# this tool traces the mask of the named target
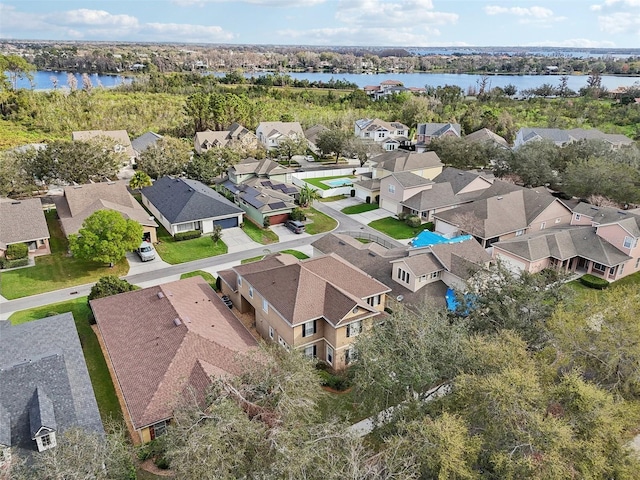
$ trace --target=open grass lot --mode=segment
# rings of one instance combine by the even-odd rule
[[[245,219],[242,229],[251,239],[261,244],[265,245],[274,243],[278,242],[279,238],[276,233],[269,229],[264,229],[259,227],[255,224],[249,220]]]
[[[387,217],[371,222],[367,225],[395,239],[408,239],[412,238],[425,229],[426,229],[428,224],[423,224],[419,227],[415,228],[409,226],[404,222],[392,217]]]
[[[304,210],[307,217],[312,223],[305,224],[305,231],[311,235],[331,231],[337,227],[337,221],[321,212],[311,207]]]
[[[86,296],[67,301],[14,313],[9,319],[13,325],[43,318],[52,314],[71,312],[74,317],[76,326],[101,416],[104,421],[110,418],[122,421],[122,413],[115,392],[114,386],[97,338],[88,321],[89,309]]]
[[[341,175],[337,176],[333,176],[313,178],[307,178],[303,180],[316,188],[323,190],[328,190],[333,188],[323,183],[323,181],[330,180],[334,179],[349,178],[355,181],[356,177],[349,175]]]
[[[130,268],[125,257],[111,268],[104,264],[79,259],[67,256],[68,242],[61,229],[60,224],[56,217],[56,212],[53,210],[45,214],[51,238],[50,243],[52,254],[35,258],[35,266],[0,273],[0,292],[6,299],[14,299],[69,287],[96,282],[100,277],[108,275],[125,276]]]
[[[342,213],[349,215],[363,213],[378,209],[380,205],[373,203],[361,203],[363,204],[354,205],[346,207],[341,210]]]
[[[204,280],[208,282],[211,287],[215,290],[216,282],[216,278],[210,273],[200,270],[194,271],[182,274],[180,278],[184,279],[196,276],[202,276]]]
[[[199,238],[177,242],[166,230],[161,224],[157,230],[158,242],[155,247],[158,253],[164,261],[170,264],[178,264],[227,253],[227,246],[221,239],[216,243],[213,242],[210,236],[203,236]]]

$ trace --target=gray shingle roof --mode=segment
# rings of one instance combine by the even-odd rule
[[[634,222],[640,222],[640,215],[630,211],[604,206],[596,206],[583,202],[581,202],[573,208],[573,212],[591,218],[594,223],[600,225],[621,222],[626,220],[625,224],[629,224],[627,228],[634,228],[632,224]],[[635,228],[638,228],[637,224]]]
[[[37,197],[32,199],[16,200],[0,200],[0,248],[5,248],[9,244],[25,242],[48,238],[50,237],[41,202]]]
[[[464,139],[469,142],[492,142],[496,144],[504,147],[508,147],[508,142],[502,137],[498,135],[487,128],[483,128],[466,136],[465,135]]]
[[[31,437],[34,438],[41,428],[45,427],[53,431],[57,430],[57,423],[54,411],[54,406],[52,401],[46,394],[43,387],[36,387],[31,403],[29,414],[30,427]]]
[[[376,163],[377,168],[381,168],[390,172],[395,172],[408,171],[426,168],[438,167],[443,164],[435,152],[427,152],[419,153],[400,150],[386,153],[373,158],[372,161]]]
[[[432,136],[438,136],[449,130],[453,130],[459,137],[461,130],[459,124],[455,123],[421,123],[417,125],[417,134],[421,135]]]
[[[132,141],[131,144],[133,148],[138,154],[142,152],[151,146],[156,145],[157,141],[164,137],[151,131],[143,134]]]
[[[405,172],[394,172],[391,176],[396,179],[399,184],[405,188],[411,188],[420,186],[424,186],[434,183],[428,179],[407,171]]]
[[[198,181],[180,178],[174,178],[166,176],[158,180],[150,187],[143,188],[142,193],[171,224],[228,216],[241,213],[242,210],[224,197],[210,188]]]
[[[73,427],[79,427],[94,432],[103,433],[103,427],[72,314],[66,313],[17,325],[0,325],[0,411],[4,410],[4,417],[10,417],[10,441],[12,445],[31,450],[36,450],[36,444],[32,440],[32,430],[40,426],[47,426],[61,432]],[[34,404],[34,398],[38,400],[41,408],[36,411],[37,419],[30,416]]]

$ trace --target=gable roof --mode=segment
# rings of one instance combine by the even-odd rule
[[[444,243],[431,245],[429,248],[432,253],[447,271],[460,278],[466,280],[483,265],[485,265],[491,260],[491,256],[486,251],[474,238],[457,243]]]
[[[241,276],[258,292],[288,321],[294,325],[317,318],[324,317],[335,326],[357,306],[367,315],[378,313],[362,299],[387,292],[389,288],[339,257],[332,254],[316,257],[301,261],[289,255],[279,254],[272,258],[232,268],[237,274]]]
[[[171,417],[174,405],[189,386],[201,392],[202,368],[208,374],[236,375],[242,371],[241,357],[257,347],[257,342],[211,288],[203,278],[198,276],[143,289],[94,300],[90,303],[112,364],[134,427],[138,429]],[[191,378],[197,380],[195,385],[190,385]]]
[[[257,129],[262,131],[266,137],[289,136],[298,135],[304,137],[304,133],[299,122],[283,122],[277,121],[275,122],[260,122]]]
[[[10,244],[28,242],[41,239],[50,238],[48,229],[41,202],[39,198],[31,198],[22,200],[0,199],[0,248],[4,249]]]
[[[531,128],[523,128],[518,132],[518,136],[520,136],[525,143],[536,138],[550,140],[556,143],[566,143],[574,141],[594,139],[604,141],[613,145],[629,145],[633,144],[633,140],[621,134],[606,134],[597,129],[586,129],[578,128],[567,130],[563,130],[556,128],[542,128],[535,127]]]
[[[639,220],[640,216],[632,211],[603,206],[597,206],[582,202],[573,208],[573,212],[591,218],[594,224],[601,225],[620,222],[620,221],[631,218],[635,220]]]
[[[240,162],[229,167],[229,172],[233,172],[237,175],[252,174],[259,176],[266,176],[287,174],[292,172],[295,170],[283,166],[271,159],[267,158],[259,160],[251,157],[244,159]]]
[[[508,147],[508,142],[502,137],[498,135],[485,127],[470,134],[465,136],[464,139],[469,142],[492,142],[496,144],[504,147]]]
[[[419,153],[400,150],[395,151],[382,154],[372,159],[376,164],[376,168],[381,168],[390,172],[396,172],[416,170],[421,169],[438,167],[443,165],[436,152],[427,152]]]
[[[230,143],[231,140],[230,131],[217,131],[208,130],[201,132],[196,132],[195,137],[195,143],[201,147],[205,145],[205,143],[212,146],[218,146],[223,147]]]
[[[433,181],[421,176],[415,174],[409,171],[402,171],[400,172],[392,173],[391,175],[382,179],[381,181],[388,181],[389,178],[394,178],[402,187],[407,188],[412,188],[429,185],[433,184]]]
[[[152,186],[143,188],[142,193],[171,224],[194,221],[211,218],[242,214],[242,210],[217,192],[198,181],[188,179],[165,176],[157,180]]]
[[[126,219],[134,220],[144,226],[157,227],[156,222],[127,190],[128,183],[125,179],[120,181],[95,183],[65,187],[63,196],[53,198],[64,232],[67,236],[78,232],[86,218],[98,210],[113,210],[118,212]]]
[[[72,314],[66,313],[12,326],[7,322],[0,322],[0,410],[0,443],[36,451],[36,444],[32,441],[33,435],[41,426],[62,432],[73,427],[79,427],[90,432],[104,433],[103,427]]]
[[[236,185],[228,180],[221,184],[235,195],[252,207],[263,213],[267,213],[282,210],[290,210],[295,208],[294,199],[290,194],[257,184],[253,186],[246,184]],[[279,184],[283,187],[288,190],[285,184]],[[294,191],[298,192],[295,188],[291,187]]]
[[[158,140],[165,138],[160,135],[150,131],[134,139],[131,143],[133,149],[139,154],[151,146],[157,145]]]
[[[417,134],[427,136],[436,137],[441,135],[448,131],[453,131],[459,138],[461,130],[460,125],[456,123],[419,123],[417,126]]]
[[[304,135],[307,139],[311,143],[315,144],[320,134],[325,131],[330,130],[323,125],[317,124],[304,131]]]
[[[439,183],[449,183],[454,194],[457,194],[476,179],[480,178],[486,182],[488,187],[493,183],[493,179],[491,177],[487,177],[485,173],[481,173],[469,171],[466,171],[452,167],[445,167],[442,172],[433,179],[434,182]]]
[[[72,141],[86,141],[101,137],[105,137],[111,139],[118,145],[124,148],[125,151],[128,156],[133,157],[135,154],[130,138],[126,130],[116,130],[112,131],[96,130],[89,130],[85,131],[76,131],[72,132]]]
[[[400,122],[395,121],[389,122],[377,118],[373,119],[361,119],[356,121],[355,123],[360,130],[373,131],[382,129],[390,131],[403,130],[408,130],[408,127]]]

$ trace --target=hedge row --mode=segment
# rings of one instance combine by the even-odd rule
[[[201,236],[201,232],[197,230],[191,230],[193,231],[188,231],[177,233],[174,236],[175,241],[181,241],[188,240],[196,238],[198,238]]]
[[[605,289],[609,286],[609,282],[606,280],[595,276],[590,274],[585,274],[579,279],[582,284],[590,288],[601,290]]]
[[[29,265],[29,258],[23,258],[12,260],[2,257],[0,257],[0,269],[7,269],[25,266]]]

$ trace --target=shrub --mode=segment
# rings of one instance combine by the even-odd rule
[[[433,222],[428,222],[424,225],[426,225],[426,229],[433,232],[435,230],[435,226]]]
[[[163,455],[164,456],[157,457],[154,461],[155,465],[160,469],[164,470],[168,469],[170,465],[169,462],[165,456]]]
[[[197,230],[191,230],[193,231],[188,231],[177,233],[174,236],[175,241],[181,241],[193,239],[198,238],[201,236],[201,232]]]
[[[609,286],[609,282],[604,279],[595,276],[590,274],[586,274],[580,277],[580,282],[584,285],[590,288],[601,290],[605,289]]]
[[[216,276],[215,286],[215,290],[219,292],[221,291],[221,278],[219,275],[217,278]]]
[[[289,216],[291,220],[300,221],[304,221],[306,220],[306,216],[304,212],[301,208],[297,207],[293,209],[292,210]]]
[[[96,284],[91,289],[88,300],[96,299],[134,290],[135,287],[125,280],[121,279],[114,275],[110,275],[100,278]]]
[[[263,226],[264,228],[268,228],[270,225],[270,217],[265,217],[263,221]]]
[[[23,258],[12,260],[2,257],[0,257],[0,269],[8,269],[26,266],[30,263],[28,258]]]
[[[404,221],[406,218],[408,214],[405,212],[401,212],[397,214],[397,216],[400,221]]]
[[[416,228],[421,226],[421,221],[418,215],[409,215],[405,218],[405,222],[409,227]]]
[[[8,246],[5,254],[7,259],[10,260],[22,259],[28,257],[28,248],[27,244],[21,243],[16,244],[12,244]]]

